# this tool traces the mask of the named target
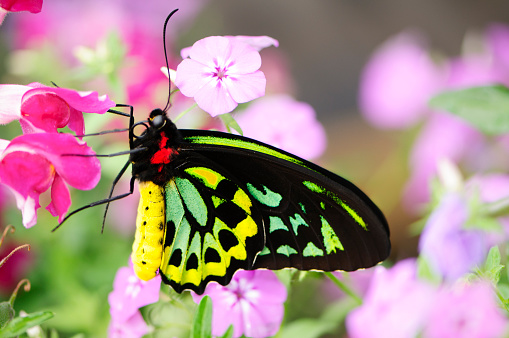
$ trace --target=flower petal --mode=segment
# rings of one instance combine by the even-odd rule
[[[23,96],[30,88],[26,86],[18,85],[0,85],[0,100],[2,103],[0,106],[0,124],[5,124],[15,120],[19,120],[21,117],[21,99]]]
[[[176,73],[175,85],[179,88],[182,94],[188,97],[194,97],[199,90],[209,82],[213,80],[210,68],[203,64],[194,60],[189,59],[185,59],[178,65]]]
[[[249,45],[243,42],[232,40],[230,41],[231,47],[231,51],[229,57],[223,65],[228,69],[228,74],[245,74],[252,73],[258,70],[261,66],[261,57],[258,51]]]
[[[237,41],[245,43],[249,45],[255,49],[255,50],[260,51],[265,48],[272,46],[278,47],[280,45],[279,44],[278,40],[268,36],[225,36],[225,37],[234,41]]]
[[[11,12],[28,11],[32,13],[37,13],[41,12],[43,0],[0,0],[0,7]]]
[[[226,64],[226,60],[230,59],[231,51],[231,47],[230,40],[224,37],[218,36],[211,36],[197,41],[193,45],[191,49],[189,54],[190,58],[207,66],[213,69],[218,66],[222,66]]]
[[[93,189],[100,179],[100,161],[94,156],[95,152],[84,143],[79,143],[71,134],[53,133],[38,133],[19,136],[13,139],[0,158],[0,160],[9,154],[15,152],[24,152],[37,155],[47,160],[58,174],[69,184],[78,189],[83,190]],[[77,156],[61,156],[64,154],[71,154]]]
[[[37,219],[36,210],[40,207],[39,200],[39,195],[48,189],[53,182],[54,174],[54,170],[50,163],[44,158],[35,154],[22,151],[9,151],[10,144],[1,156],[0,167],[0,181],[7,186],[15,195],[18,208],[22,211],[24,226],[28,228],[34,225]]]
[[[59,175],[55,175],[55,177],[51,189],[51,200],[50,204],[45,208],[54,216],[59,216],[58,222],[61,222],[69,209],[71,203],[71,199],[69,190],[63,179]]]
[[[53,93],[41,93],[37,94],[30,90],[23,97],[21,105],[21,110],[22,120],[20,121],[24,133],[49,132],[56,133],[58,128],[62,128],[66,126],[69,120],[70,108],[68,104],[60,97]]]
[[[213,80],[212,80],[205,85],[195,94],[194,98],[199,107],[210,114],[212,117],[222,114],[230,112],[238,106],[237,101],[233,100],[231,96],[226,89],[223,83]]]
[[[266,80],[264,75],[261,71],[257,71],[253,73],[235,76],[231,76],[225,79],[225,86],[227,86],[229,93],[234,101],[238,103],[244,103],[265,95]]]

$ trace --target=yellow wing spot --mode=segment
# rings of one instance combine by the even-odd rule
[[[136,223],[136,231],[132,254],[131,256],[135,273],[141,280],[149,280],[155,276],[161,262],[163,246],[163,240],[165,225],[165,214],[164,189],[152,182],[140,182],[140,199]]]
[[[216,189],[220,181],[224,179],[224,176],[221,175],[215,171],[208,168],[202,167],[190,167],[192,168],[187,168],[185,171],[191,175],[201,180],[203,183],[211,188]]]

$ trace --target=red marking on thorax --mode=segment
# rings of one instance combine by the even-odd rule
[[[159,164],[159,170],[157,171],[161,172],[164,164],[166,164],[170,163],[171,158],[174,154],[175,155],[179,153],[175,150],[166,146],[169,139],[162,131],[161,135],[161,139],[159,143],[159,146],[160,150],[159,150],[154,154],[150,160],[150,163],[155,164]]]

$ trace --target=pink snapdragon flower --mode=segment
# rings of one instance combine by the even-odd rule
[[[43,0],[0,0],[0,8],[11,12],[28,11],[32,13],[38,13],[41,11]]]
[[[18,136],[10,142],[3,140],[0,144],[0,149],[5,148],[0,155],[0,182],[6,185],[15,195],[18,207],[22,212],[24,226],[28,228],[34,225],[37,220],[36,210],[40,208],[39,195],[51,188],[51,202],[46,208],[54,216],[59,216],[59,221],[62,221],[70,206],[71,201],[68,184],[78,189],[85,190],[91,189],[96,186],[100,178],[100,163],[92,149],[69,134],[53,133],[39,133]],[[71,154],[79,156],[61,156],[64,154]]]
[[[390,269],[380,266],[376,267],[371,284],[368,289],[366,296],[362,305],[349,313],[346,320],[346,326],[349,336],[353,338],[370,337],[379,337],[404,338],[417,336],[424,325],[432,307],[435,297],[435,291],[433,287],[418,279],[416,275],[416,260],[408,259],[398,263]]]
[[[236,119],[243,131],[244,135],[274,146],[306,159],[313,159],[319,157],[324,152],[326,145],[326,135],[323,126],[317,121],[315,111],[309,104],[297,101],[289,96],[285,95],[275,95],[262,98],[251,104],[242,114],[237,116]]]
[[[261,65],[261,58],[259,52],[253,47],[241,40],[217,36],[211,36],[198,41],[189,49],[189,58],[184,59],[177,67],[175,83],[183,95],[194,98],[199,107],[214,116],[230,112],[237,107],[238,103],[244,103],[264,95],[266,82],[264,74],[259,69]]]
[[[102,114],[115,105],[106,95],[100,96],[95,92],[83,92],[62,88],[49,87],[38,83],[32,83],[27,86],[19,85],[0,85],[0,99],[2,103],[0,110],[0,123],[4,124],[15,120],[19,120],[24,133],[55,132],[60,128],[67,126],[81,136],[85,131],[84,120],[82,112]]]
[[[213,304],[212,325],[212,333],[216,336],[222,336],[231,324],[235,327],[233,337],[239,337],[243,335],[255,338],[268,337],[276,334],[282,322],[284,311],[284,305],[287,295],[286,287],[278,279],[274,272],[269,270],[256,270],[252,271],[238,270],[228,286],[222,286],[216,283],[208,283],[203,296],[193,295],[193,299],[198,303],[205,294],[210,296]]]
[[[471,284],[460,284],[456,285],[452,288],[443,288],[439,290],[435,298],[434,304],[423,333],[423,337],[442,337],[467,338],[503,337],[508,327],[508,321],[497,303],[496,296],[492,289],[490,283],[482,281]]]

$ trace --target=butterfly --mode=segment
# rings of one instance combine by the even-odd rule
[[[310,162],[277,148],[246,137],[216,131],[180,129],[167,117],[165,110],[154,109],[147,120],[135,124],[132,112],[129,130],[132,179],[139,181],[140,195],[132,257],[135,272],[140,279],[148,280],[160,274],[163,281],[179,293],[188,288],[201,295],[211,280],[227,286],[236,270],[297,268],[301,270],[348,271],[371,267],[387,258],[391,248],[388,223],[380,209],[355,185],[335,174]],[[140,127],[144,130],[136,135],[133,129]]]

